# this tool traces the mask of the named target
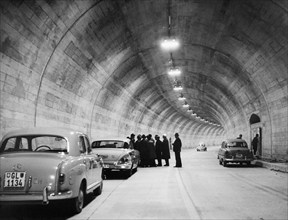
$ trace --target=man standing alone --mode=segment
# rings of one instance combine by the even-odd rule
[[[175,156],[176,164],[174,167],[182,167],[181,157],[180,155],[182,144],[180,137],[179,139],[179,134],[177,133],[175,133],[175,138],[176,138],[173,144],[173,151],[175,152]]]

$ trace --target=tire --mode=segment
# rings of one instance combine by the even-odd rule
[[[225,161],[222,162],[224,168],[225,167],[227,166],[227,162]]]
[[[84,187],[82,183],[79,189],[77,197],[72,199],[72,204],[71,204],[73,212],[77,214],[81,212],[84,206],[84,198],[85,196]]]
[[[101,195],[103,190],[103,182],[102,180],[100,186],[96,188],[93,192],[93,195],[96,196]]]
[[[219,165],[222,165],[222,162],[220,158],[219,161]]]

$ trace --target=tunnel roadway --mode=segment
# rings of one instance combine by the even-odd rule
[[[99,196],[95,198],[89,198],[85,207],[81,213],[73,216],[69,212],[64,204],[60,209],[58,204],[49,207],[35,206],[28,206],[16,207],[10,206],[1,208],[0,219],[68,219],[72,220],[105,219],[215,219],[254,219],[265,220],[288,219],[288,178],[287,173],[276,172],[267,169],[254,166],[249,167],[237,165],[231,165],[227,167],[220,166],[216,158],[217,151],[217,147],[210,147],[207,152],[197,152],[194,150],[183,150],[182,155],[183,168],[173,168],[174,164],[174,153],[171,154],[170,167],[139,168],[137,172],[127,179],[123,178],[119,175],[111,176],[104,181],[104,186],[103,193]]]

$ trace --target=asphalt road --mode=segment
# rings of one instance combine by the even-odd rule
[[[56,204],[52,206],[10,206],[0,208],[0,219],[69,219],[78,220],[83,219],[87,220],[100,219],[201,219],[205,220],[220,219],[235,219],[265,220],[288,219],[288,177],[287,173],[276,172],[263,168],[253,166],[228,165],[228,167],[220,166],[216,158],[217,148],[211,146],[207,152],[197,152],[193,150],[182,150],[182,168],[174,168],[174,155],[171,151],[170,167],[139,168],[137,172],[127,179],[119,175],[111,176],[104,182],[103,194],[95,198],[89,198],[85,207],[79,215],[71,216],[68,207],[62,204]]]

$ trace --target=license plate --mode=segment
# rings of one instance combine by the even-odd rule
[[[242,158],[242,154],[236,154],[236,158]]]
[[[109,165],[104,164],[103,167],[105,168],[109,168]]]
[[[6,172],[4,178],[4,187],[19,187],[23,187],[25,186],[25,182],[26,172]]]

